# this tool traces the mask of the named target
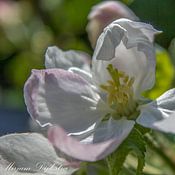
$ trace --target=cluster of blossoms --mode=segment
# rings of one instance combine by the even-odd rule
[[[33,119],[43,127],[48,127],[48,137],[52,144],[67,155],[80,160],[91,161],[96,161],[104,158],[118,147],[126,138],[133,128],[136,123],[148,128],[170,133],[175,133],[175,128],[173,125],[175,118],[174,114],[175,108],[175,89],[171,89],[154,101],[151,101],[142,97],[143,92],[153,87],[155,80],[155,51],[153,43],[154,35],[160,33],[150,25],[140,22],[136,22],[126,19],[120,19],[113,22],[104,29],[97,42],[92,59],[92,68],[90,68],[88,57],[81,52],[73,51],[69,51],[65,52],[58,48],[54,47],[49,47],[46,53],[45,63],[46,69],[42,70],[33,70],[31,75],[25,84],[24,91],[25,102],[27,106],[28,111]]]

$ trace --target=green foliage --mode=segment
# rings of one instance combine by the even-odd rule
[[[122,2],[128,5],[134,2],[134,0],[122,0]]]
[[[93,5],[99,2],[99,0],[91,0],[86,2],[82,0],[71,0],[73,1],[65,0],[50,0],[52,1],[41,0],[37,1],[34,0],[30,1],[19,1],[11,3],[6,2],[12,13],[8,14],[7,18],[5,22],[0,21],[0,76],[1,82],[0,89],[2,86],[2,94],[8,86],[9,90],[16,88],[17,91],[22,91],[23,86],[25,81],[29,75],[31,71],[31,69],[35,69],[44,67],[44,54],[47,47],[51,45],[57,45],[65,50],[68,49],[77,49],[86,51],[90,51],[90,47],[87,43],[87,38],[85,30],[86,25],[87,21],[87,16],[90,10]],[[14,10],[17,15],[13,14]]]
[[[145,154],[146,150],[145,145],[144,138],[143,136],[144,132],[142,133],[139,128],[135,127],[124,142],[122,143],[116,151],[107,157],[107,161],[110,173],[108,174],[113,175],[118,175],[122,169],[127,156],[128,156],[128,154],[132,152],[133,153],[137,156],[138,160],[138,164],[136,170],[136,175],[141,175],[145,164]]]
[[[163,33],[157,37],[157,39],[158,43],[167,48],[169,46],[170,42],[175,36],[175,12],[174,8],[175,6],[175,1],[173,0],[135,0],[130,6],[130,7],[136,14],[141,20],[152,24],[153,26],[159,30],[163,31]]]
[[[16,1],[12,4],[9,4],[12,12],[10,18],[6,18],[5,22],[0,21],[0,71],[2,82],[1,80],[2,92],[7,85],[9,85],[11,89],[16,88],[21,91],[24,82],[29,74],[30,74],[31,68],[40,68],[44,61],[44,52],[49,45],[57,45],[65,50],[70,49],[77,49],[92,53],[86,32],[87,17],[92,7],[102,1],[98,0],[90,0],[86,1],[82,0],[49,0],[51,1],[44,0],[34,1],[36,0],[27,1],[23,1]],[[175,13],[174,9],[175,1],[173,0],[120,0],[133,9],[136,14],[140,17],[141,21],[148,21],[158,29],[163,31],[158,40],[161,44],[167,47],[170,41],[175,35],[175,27],[174,21]],[[154,89],[148,93],[147,92],[148,97],[155,98],[171,87],[173,73],[172,69],[173,69],[171,62],[169,60],[169,56],[165,50],[161,51],[157,51],[157,63],[158,61],[157,69],[158,71],[156,81],[156,85]],[[14,10],[17,15],[13,15]],[[166,81],[164,81],[164,77],[166,77]],[[13,70],[15,66],[16,70]],[[6,60],[4,65],[5,58]]]
[[[173,38],[168,49],[171,57],[172,58],[172,62],[175,67],[175,38]]]
[[[26,77],[29,76],[30,73],[33,68],[42,68],[43,63],[41,57],[39,60],[36,55],[36,54],[29,52],[22,52],[19,54],[14,58],[10,60],[8,65],[7,65],[5,70],[4,71],[4,72],[6,76],[10,82],[15,84],[17,88],[18,87],[23,87],[24,84],[26,80]]]

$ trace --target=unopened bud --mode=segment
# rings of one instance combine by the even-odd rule
[[[15,25],[21,22],[20,15],[20,9],[17,3],[12,1],[5,0],[1,0],[0,3],[0,25],[6,26],[10,26]]]
[[[100,3],[99,4],[94,6],[88,16],[89,24],[88,22],[87,28],[88,36],[92,46],[94,49],[97,40],[99,36],[105,27],[113,21],[120,18],[125,18],[130,19],[136,21],[138,20],[138,18],[127,6],[122,3],[118,1],[108,1]]]

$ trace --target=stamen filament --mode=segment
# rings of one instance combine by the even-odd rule
[[[112,115],[115,119],[115,115],[117,119],[118,117],[119,116],[128,116],[135,110],[137,105],[136,104],[133,99],[133,90],[132,86],[134,82],[134,78],[132,77],[130,77],[123,72],[118,71],[116,68],[114,68],[112,64],[107,65],[107,69],[111,77],[111,80],[108,80],[106,84],[100,85],[101,89],[107,93],[107,102],[111,108],[115,111]]]

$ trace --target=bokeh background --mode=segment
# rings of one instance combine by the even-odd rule
[[[15,132],[25,132],[30,130],[28,122],[29,117],[27,113],[23,98],[23,86],[31,71],[31,69],[39,69],[44,68],[44,56],[47,46],[56,45],[65,50],[71,49],[82,50],[92,55],[93,54],[93,50],[88,39],[86,28],[88,22],[87,17],[92,7],[96,4],[103,1],[97,0],[15,0],[0,0],[0,135]],[[120,0],[124,3],[140,18],[140,20],[151,24],[157,29],[163,31],[163,33],[156,37],[156,48],[157,62],[156,83],[154,89],[149,92],[146,92],[144,95],[153,99],[157,97],[161,94],[175,85],[174,73],[175,57],[175,0]],[[162,143],[166,141],[165,148],[171,146],[171,149],[167,149],[168,154],[172,155],[171,151],[175,151],[175,137],[172,135],[155,134]],[[163,166],[160,162],[155,166]],[[175,155],[173,158],[175,161]]]

